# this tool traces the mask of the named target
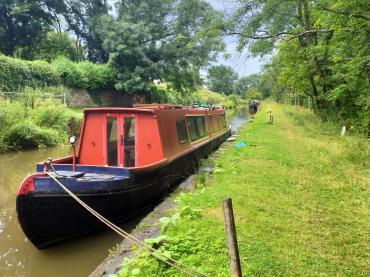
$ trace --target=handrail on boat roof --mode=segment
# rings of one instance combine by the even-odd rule
[[[152,104],[134,104],[133,107],[136,108],[141,108],[146,109],[144,108],[151,109],[182,109],[184,108],[183,105],[171,104],[158,104],[154,103]]]
[[[104,112],[108,113],[119,112],[154,112],[154,110],[162,109],[163,110],[169,110],[192,109],[215,110],[222,110],[225,108],[222,106],[208,106],[196,104],[194,104],[190,106],[186,106],[174,104],[159,104],[153,103],[155,104],[134,104],[132,108],[126,107],[106,107],[92,108],[88,108],[84,109],[84,113],[91,112]]]

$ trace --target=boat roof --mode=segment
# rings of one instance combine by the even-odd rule
[[[133,108],[121,107],[110,107],[92,108],[88,108],[84,109],[84,113],[97,112],[104,112],[108,113],[117,112],[147,112],[152,113],[156,110],[174,110],[191,109],[195,110],[196,109],[205,109],[201,107],[187,106],[178,105],[166,104],[134,104]],[[212,107],[215,109],[221,109],[223,108],[217,107]]]
[[[120,112],[146,112],[153,113],[154,109],[133,108],[112,107],[104,107],[102,108],[88,108],[84,109],[84,113],[99,112],[105,113]]]

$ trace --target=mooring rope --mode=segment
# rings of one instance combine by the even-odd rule
[[[118,226],[111,222],[96,211],[84,202],[64,185],[55,177],[50,173],[48,171],[44,171],[47,175],[51,177],[58,185],[62,187],[62,189],[66,191],[68,195],[72,197],[77,202],[97,218],[106,225],[123,238],[127,239],[136,245],[149,252],[149,254],[161,261],[169,265],[190,276],[208,276],[203,273],[196,270],[176,260],[161,253],[157,250],[128,233]]]

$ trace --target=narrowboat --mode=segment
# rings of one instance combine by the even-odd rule
[[[256,100],[252,100],[249,105],[249,113],[252,114],[256,114],[260,105],[260,101]]]
[[[35,173],[25,178],[18,190],[16,200],[16,207],[19,223],[28,239],[38,248],[43,248],[60,241],[95,231],[105,226],[82,207],[61,188],[45,171],[46,170],[84,202],[111,221],[116,224],[126,221],[143,209],[159,201],[180,181],[192,173],[200,160],[216,149],[232,133],[226,122],[224,108],[207,108],[200,106],[187,107],[165,104],[151,104],[149,105],[136,105],[132,108],[97,108],[85,109],[80,136],[73,155],[37,164]]]

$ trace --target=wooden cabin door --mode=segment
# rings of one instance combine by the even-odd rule
[[[106,164],[110,166],[133,167],[135,166],[136,156],[135,146],[136,142],[136,121],[134,115],[108,114],[106,120]]]
[[[120,145],[119,154],[120,166],[127,167],[135,167],[136,155],[135,147],[136,141],[136,121],[134,115],[121,115],[120,118]]]
[[[106,117],[106,141],[105,146],[106,164],[109,166],[118,166],[119,159],[118,155],[119,143],[119,115],[115,114],[108,114]]]

